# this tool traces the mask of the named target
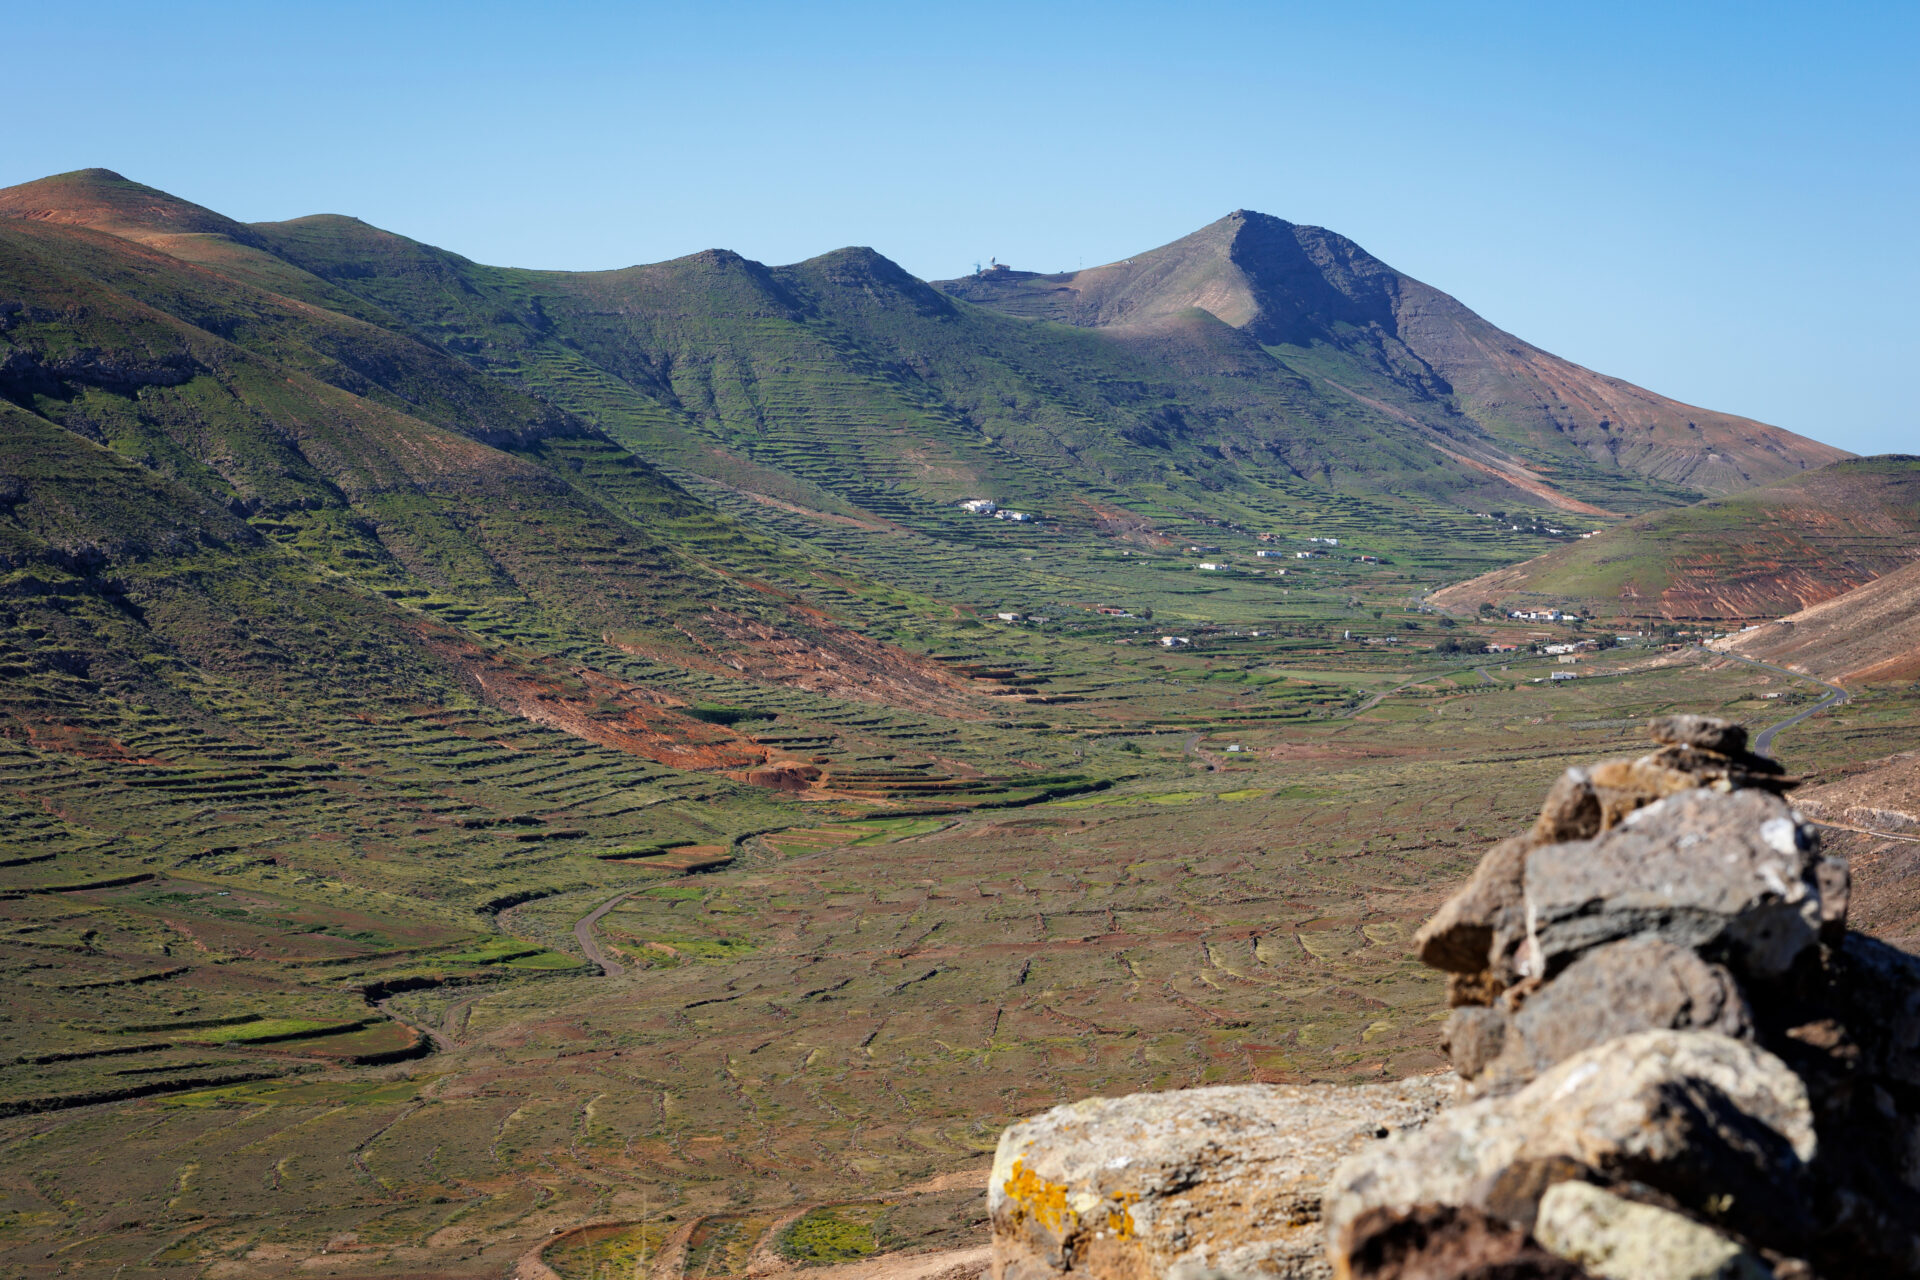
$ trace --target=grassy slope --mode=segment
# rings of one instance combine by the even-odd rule
[[[1920,547],[1920,458],[1894,455],[1846,461],[1747,493],[1641,517],[1588,539],[1443,590],[1434,599],[1446,607],[1472,610],[1483,601],[1573,604],[1607,614],[1684,618],[1747,618],[1777,616],[1828,599],[1910,562]]]

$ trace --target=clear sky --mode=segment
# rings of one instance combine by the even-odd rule
[[[410,3],[22,3],[7,11],[0,185],[100,165],[249,221],[337,211],[496,264],[576,268],[617,267],[722,246],[774,263],[867,243],[928,279],[956,275],[990,256],[1039,271],[1094,265],[1169,241],[1241,206],[1333,228],[1544,348],[1675,397],[1779,424],[1860,452],[1920,451],[1920,255],[1914,246],[1920,125],[1920,4],[1611,3],[1010,3]]]

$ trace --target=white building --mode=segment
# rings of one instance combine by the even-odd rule
[[[1167,635],[1159,637],[1159,644],[1163,647],[1170,648],[1185,647],[1190,645],[1190,639],[1186,637]]]
[[[963,501],[959,505],[961,509],[974,514],[991,514],[996,512],[998,508],[996,502],[989,499],[977,498]]]
[[[1197,566],[1199,570],[1217,572],[1226,566],[1216,562],[1200,562]]]
[[[996,613],[995,617],[1002,622],[1011,623],[1016,623],[1022,620],[1023,616],[1017,612],[1008,611]]]

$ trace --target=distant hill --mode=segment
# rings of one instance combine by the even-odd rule
[[[1699,619],[1771,618],[1824,602],[1913,563],[1920,554],[1920,456],[1887,455],[1843,461],[1760,489],[1675,510],[1646,515],[1522,563],[1488,573],[1435,593],[1433,600],[1445,608],[1472,611],[1482,604],[1555,603],[1611,616]]]
[[[1920,680],[1920,560],[1849,591],[1751,631],[1743,631],[1713,646],[1840,683]]]
[[[1060,511],[1151,501],[1269,523],[1317,519],[1331,495],[1365,525],[1471,542],[1470,526],[1440,527],[1441,510],[1534,509],[1599,520],[1741,489],[1843,456],[1840,451],[1758,423],[1686,407],[1566,363],[1495,329],[1447,296],[1394,272],[1339,235],[1239,212],[1168,247],[1066,278],[1000,271],[931,288],[870,249],[843,249],[791,267],[767,267],[722,250],[619,271],[564,273],[489,267],[337,215],[250,226],[104,170],[83,170],[0,191],[0,216],[49,229],[103,232],[257,288],[433,347],[678,471],[811,509],[929,526],[938,510],[977,490]]]
[[[1104,329],[1153,330],[1199,308],[1240,331],[1324,390],[1369,402],[1376,398],[1436,430],[1456,432],[1469,423],[1555,483],[1597,465],[1716,495],[1742,490],[1837,460],[1844,452],[1753,420],[1690,406],[1573,364],[1503,332],[1449,295],[1395,270],[1336,232],[1242,210],[1166,246],[1105,266],[1055,276],[998,269],[938,285],[954,296],[1012,314]]]

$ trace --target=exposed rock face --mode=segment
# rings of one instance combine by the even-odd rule
[[[1111,1099],[1096,1098],[1057,1108],[1010,1128],[1002,1135],[989,1184],[996,1280],[1037,1280],[1070,1271],[1108,1280],[1138,1280],[1161,1274],[1192,1280],[1223,1280],[1227,1277],[1317,1277],[1329,1274],[1319,1229],[1321,1189],[1329,1169],[1357,1150],[1427,1121],[1451,1093],[1451,1079],[1437,1077],[1358,1087],[1230,1086]]]
[[[1751,1013],[1737,982],[1725,967],[1703,960],[1693,951],[1652,936],[1613,942],[1586,953],[1510,1015],[1504,1006],[1455,1009],[1449,1024],[1449,1044],[1456,1067],[1465,1076],[1497,1088],[1502,1082],[1529,1080],[1560,1061],[1625,1035],[1656,1029],[1703,1029],[1746,1040],[1753,1036]],[[1477,1048],[1471,1037],[1488,1047]]]
[[[1821,856],[1813,829],[1779,795],[1793,783],[1774,762],[1750,755],[1740,727],[1706,717],[1669,716],[1651,725],[1659,751],[1565,774],[1528,834],[1493,846],[1472,879],[1415,938],[1424,960],[1451,972],[1448,1047],[1467,1102],[1415,1135],[1398,1138],[1344,1164],[1327,1193],[1334,1258],[1361,1277],[1366,1214],[1435,1203],[1488,1213],[1597,1275],[1745,1274],[1761,1264],[1831,1276],[1920,1275],[1920,960],[1845,930],[1850,881],[1844,862]],[[1680,1270],[1661,1270],[1645,1259],[1654,1239]],[[1659,1203],[1622,1210],[1596,1196],[1641,1200],[1650,1192]],[[1551,1195],[1564,1212],[1549,1225],[1542,1216]]]
[[[1727,795],[1696,788],[1664,799],[1627,817],[1620,826],[1592,840],[1549,845],[1530,853],[1524,870],[1526,933],[1516,964],[1522,976],[1549,976],[1594,946],[1629,937],[1659,937],[1683,947],[1712,950],[1751,978],[1780,979],[1816,943],[1826,918],[1817,870],[1816,838],[1779,797],[1754,789]]]
[[[1422,958],[1449,973],[1448,1051],[1458,1076],[1458,1104],[1424,1118],[1435,1080],[1361,1089],[1209,1090],[1078,1104],[1015,1127],[1003,1138],[992,1201],[998,1273],[1026,1280],[1072,1271],[1193,1279],[1317,1274],[1306,1251],[1323,1224],[1328,1263],[1341,1280],[1479,1280],[1590,1276],[1617,1280],[1920,1276],[1920,959],[1846,929],[1849,875],[1780,794],[1792,784],[1774,762],[1749,755],[1740,727],[1703,716],[1656,720],[1652,755],[1567,771],[1527,833],[1494,844],[1469,882],[1414,939]],[[1306,1165],[1344,1156],[1320,1196]]]
[[[1444,1112],[1419,1132],[1394,1138],[1343,1163],[1328,1186],[1325,1213],[1328,1238],[1335,1251],[1354,1247],[1352,1223],[1368,1209],[1406,1210],[1425,1203],[1465,1206],[1502,1219],[1522,1231],[1532,1229],[1541,1197],[1553,1183],[1582,1178],[1637,1181],[1686,1204],[1718,1204],[1782,1246],[1803,1246],[1812,1223],[1805,1207],[1807,1167],[1819,1148],[1805,1086],[1783,1061],[1754,1045],[1714,1033],[1660,1031],[1622,1037],[1568,1059],[1511,1097],[1487,1099]]]

